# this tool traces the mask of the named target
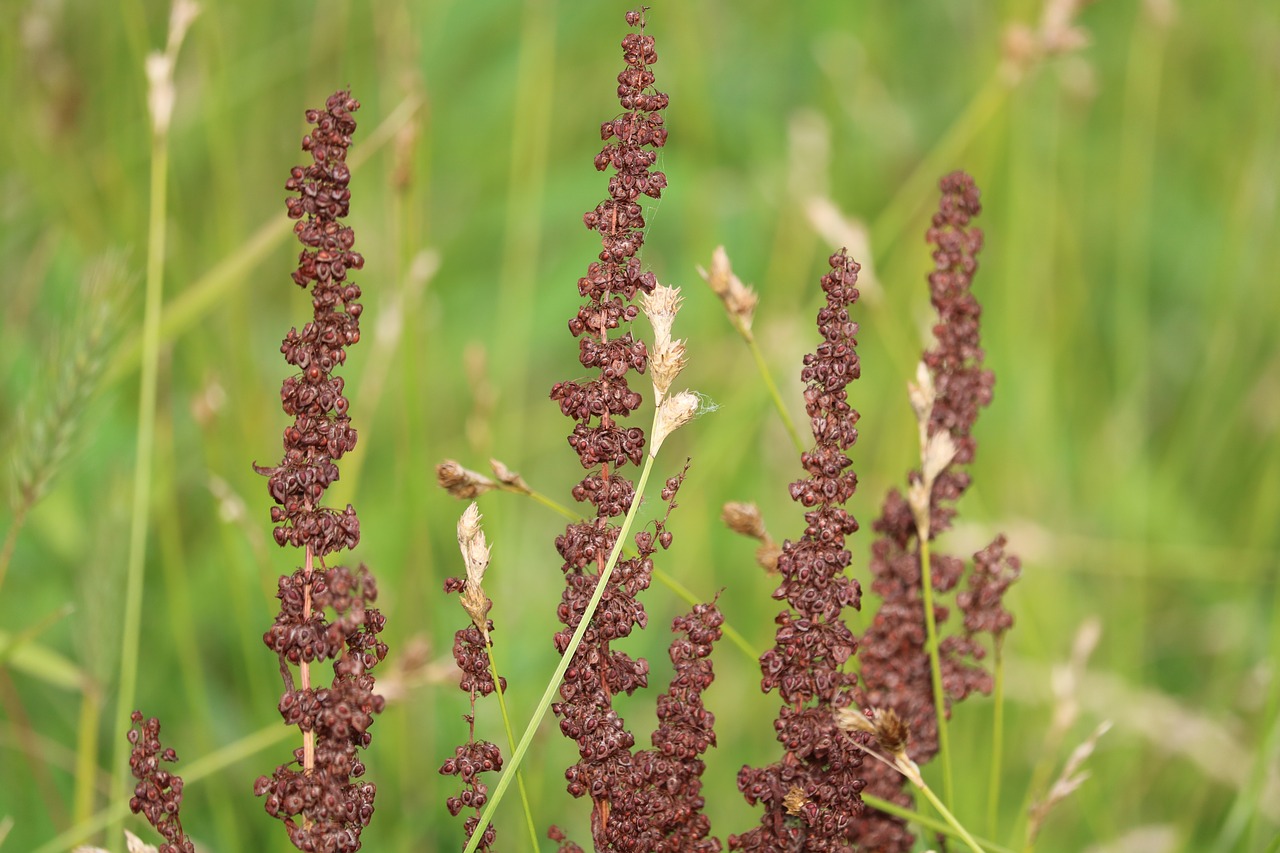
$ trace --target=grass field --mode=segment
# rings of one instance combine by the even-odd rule
[[[464,617],[441,583],[462,571],[453,528],[464,506],[435,486],[434,464],[447,457],[482,471],[494,455],[562,504],[580,473],[549,387],[582,372],[566,323],[580,303],[575,285],[599,247],[580,220],[606,193],[593,165],[600,122],[613,118],[624,5],[610,2],[206,2],[176,57],[173,126],[157,145],[148,118],[145,56],[165,46],[167,4],[34,1],[0,5],[0,85],[9,118],[0,141],[0,246],[4,256],[0,428],[13,469],[52,477],[37,503],[16,492],[0,520],[9,537],[0,587],[0,850],[51,851],[102,838],[123,776],[121,705],[160,717],[188,782],[183,825],[211,852],[288,849],[251,788],[297,745],[276,711],[279,669],[260,639],[276,612],[275,583],[298,559],[271,542],[270,497],[250,463],[273,465],[280,455],[280,337],[309,317],[307,300],[289,279],[297,253],[283,205],[307,110],[345,84],[362,103],[354,147],[351,224],[364,257],[365,335],[344,369],[360,441],[328,499],[358,507],[363,537],[356,556],[377,573],[391,653],[383,678],[401,688],[375,727],[367,762],[379,793],[366,850],[460,850],[462,827],[443,807],[455,784],[436,770],[466,736],[467,700],[441,668]],[[1086,765],[1092,776],[1050,815],[1037,851],[1267,851],[1280,835],[1280,334],[1280,216],[1280,5],[1099,0],[1077,16],[1089,44],[1011,67],[1007,28],[1041,24],[1040,2],[868,4],[655,1],[648,14],[671,139],[658,161],[671,186],[649,210],[643,262],[687,297],[677,326],[691,357],[682,379],[719,406],[671,437],[658,464],[664,478],[693,458],[660,567],[721,609],[757,652],[773,642],[773,583],[718,518],[725,500],[756,500],[779,540],[804,530],[786,485],[802,474],[780,419],[746,349],[695,270],[720,243],[761,297],[754,330],[791,414],[803,420],[799,360],[816,345],[817,282],[835,245],[809,219],[816,198],[867,226],[859,338],[864,377],[850,389],[860,420],[853,575],[864,580],[871,525],[883,496],[915,463],[916,429],[905,393],[929,322],[924,230],[941,174],[964,167],[983,187],[985,246],[976,283],[996,400],[978,423],[974,486],[944,547],[964,554],[1004,529],[1025,566],[1011,597],[1001,798],[987,802],[993,702],[977,696],[958,707],[952,727],[956,814],[978,834],[1022,850],[1026,806],[1102,719],[1114,722]],[[493,551],[494,653],[521,728],[558,660],[551,643],[562,582],[553,542],[564,521],[528,499],[493,493],[480,501]],[[759,819],[734,787],[739,766],[773,761],[776,696],[761,695],[756,661],[725,641],[706,701],[719,720],[704,782],[714,833],[742,832]],[[587,839],[587,808],[563,793],[563,770],[577,755],[548,718],[525,766],[535,818]],[[652,627],[629,644],[664,683],[666,625],[685,604],[658,584],[645,597]],[[499,849],[527,848],[517,797],[498,809]],[[619,705],[636,732],[653,728],[652,689]],[[163,310],[154,351],[143,330],[149,280]],[[1065,666],[1089,625],[1100,631],[1087,663]],[[485,703],[477,724],[501,744],[496,705]],[[133,816],[125,825],[154,842],[154,833]]]

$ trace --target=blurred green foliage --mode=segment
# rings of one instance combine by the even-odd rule
[[[1003,528],[1026,565],[1013,594],[1005,780],[997,830],[982,825],[992,703],[978,698],[959,708],[951,737],[962,782],[953,809],[979,832],[1019,846],[1024,798],[1103,717],[1117,721],[1089,763],[1093,777],[1049,818],[1039,850],[1124,849],[1138,827],[1166,833],[1171,849],[1256,849],[1280,827],[1279,655],[1280,365],[1277,198],[1280,133],[1280,8],[1271,3],[1096,2],[1078,17],[1090,44],[1008,75],[1008,26],[1039,24],[1039,2],[901,3],[654,2],[658,87],[670,93],[667,193],[650,211],[644,261],[688,297],[675,331],[689,340],[688,383],[720,405],[667,442],[664,477],[694,459],[660,566],[701,596],[720,595],[728,620],[762,650],[773,635],[772,583],[717,519],[724,500],[756,500],[779,540],[803,529],[785,488],[800,470],[750,358],[694,271],[720,242],[762,297],[755,330],[794,413],[801,414],[799,357],[813,347],[818,278],[833,247],[805,213],[815,196],[868,224],[876,279],[860,310],[863,379],[852,389],[863,435],[852,453],[863,484],[851,507],[868,529],[853,545],[860,578],[880,497],[913,465],[915,430],[904,392],[928,324],[923,232],[938,176],[965,167],[984,189],[986,244],[976,285],[997,399],[979,423],[975,485],[948,546],[962,554]],[[610,3],[250,1],[206,2],[179,57],[166,212],[165,325],[137,707],[159,717],[185,768],[247,737],[269,739],[188,787],[184,824],[211,851],[285,849],[287,840],[250,791],[295,745],[274,711],[280,676],[259,638],[273,617],[275,578],[299,560],[271,543],[265,482],[250,469],[280,454],[279,338],[310,311],[294,285],[282,186],[299,153],[304,111],[344,84],[360,99],[351,221],[363,254],[366,333],[345,367],[360,444],[329,497],[360,510],[363,559],[379,576],[393,671],[413,643],[444,659],[465,617],[440,584],[460,569],[452,528],[463,507],[434,486],[433,465],[448,456],[480,470],[495,455],[560,501],[579,475],[548,388],[581,372],[566,324],[579,302],[574,284],[598,249],[580,219],[605,193],[592,167],[599,123],[612,117],[625,5]],[[38,409],[77,314],[82,272],[102,253],[123,250],[139,275],[146,255],[150,144],[143,57],[164,43],[169,8],[159,1],[27,0],[0,5],[0,92],[8,117],[0,143],[0,256],[7,258],[0,332],[3,450],[21,460],[19,411]],[[15,818],[3,850],[34,850],[102,806],[116,730],[113,714],[137,412],[141,289],[135,289],[103,388],[81,412],[84,440],[18,533],[0,602],[0,816]],[[419,671],[376,725],[367,764],[380,790],[368,850],[457,850],[462,826],[443,809],[449,786],[435,770],[465,735],[465,696]],[[563,521],[529,501],[496,494],[481,500],[492,551],[496,655],[521,722],[556,662],[551,642],[561,578],[552,542]],[[757,818],[734,789],[738,766],[771,759],[776,698],[759,695],[756,665],[726,642],[707,702],[720,719],[705,790],[716,834],[741,831]],[[587,809],[561,793],[572,750],[549,720],[526,768],[537,818],[585,837]],[[1102,638],[1076,691],[1079,718],[1055,741],[1049,676],[1086,620],[1099,620]],[[630,644],[664,683],[666,625],[683,604],[660,585],[647,595],[652,627]],[[652,728],[652,691],[621,703],[634,731]],[[518,800],[508,799],[498,817],[503,850],[519,846]],[[496,707],[481,707],[479,725],[500,742]]]

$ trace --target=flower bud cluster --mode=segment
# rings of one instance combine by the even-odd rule
[[[790,484],[790,496],[807,509],[805,535],[798,541],[785,540],[776,564],[781,581],[773,597],[790,605],[777,616],[776,645],[761,657],[763,691],[777,690],[783,704],[774,728],[785,753],[779,761],[762,768],[742,767],[737,784],[750,803],[764,806],[761,825],[727,840],[730,849],[751,850],[847,851],[862,807],[861,749],[837,729],[834,711],[852,704],[856,677],[843,668],[858,646],[843,618],[845,608],[860,608],[861,587],[844,573],[851,560],[844,538],[858,529],[857,521],[841,506],[853,495],[857,481],[845,451],[856,441],[858,413],[847,402],[847,385],[861,374],[855,341],[858,325],[850,319],[849,308],[857,299],[858,264],[841,251],[828,258],[831,270],[821,281],[827,302],[816,317],[823,343],[804,359],[805,402],[816,446],[800,457],[809,478]]]

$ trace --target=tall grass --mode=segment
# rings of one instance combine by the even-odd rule
[[[966,166],[984,187],[983,336],[998,379],[955,551],[1006,528],[1026,567],[1011,602],[1019,623],[1007,640],[1006,770],[995,826],[1016,827],[1039,761],[1050,777],[1103,717],[1117,723],[1090,760],[1093,776],[1049,818],[1039,849],[1078,850],[1157,826],[1181,849],[1263,849],[1280,824],[1273,769],[1280,749],[1279,595],[1280,429],[1276,211],[1280,11],[1269,4],[1180,4],[1168,18],[1139,3],[1105,0],[1082,14],[1093,44],[1078,55],[1038,65],[1013,86],[999,77],[1005,23],[1037,21],[1039,5],[1013,1],[962,8],[801,4],[780,22],[772,3],[665,4],[649,12],[660,45],[672,140],[661,164],[673,186],[651,217],[646,249],[661,280],[686,286],[681,332],[700,348],[687,380],[721,405],[720,414],[672,437],[665,453],[695,456],[672,526],[681,542],[677,581],[701,594],[725,587],[719,606],[758,650],[772,637],[770,583],[716,518],[722,502],[750,496],[787,531],[792,454],[768,392],[694,270],[722,242],[762,296],[753,333],[793,415],[802,411],[796,377],[826,244],[805,218],[814,175],[840,210],[867,222],[881,299],[865,301],[858,492],[851,510],[862,519],[914,458],[914,426],[903,396],[927,311],[922,234],[932,179],[950,166]],[[542,493],[562,498],[570,487],[560,418],[544,393],[566,370],[561,324],[592,237],[573,224],[600,191],[589,163],[602,101],[580,82],[611,79],[619,9],[563,4],[458,4],[234,3],[206,4],[178,59],[165,210],[168,232],[160,327],[145,574],[137,697],[188,762],[184,825],[213,850],[275,849],[282,839],[248,792],[287,732],[276,720],[274,667],[258,644],[271,619],[279,552],[267,540],[267,493],[248,463],[278,454],[278,339],[297,307],[279,277],[292,266],[281,186],[307,106],[347,83],[363,101],[355,215],[369,316],[387,318],[347,377],[360,390],[381,370],[381,393],[363,402],[359,476],[335,483],[333,499],[361,506],[364,560],[378,567],[392,649],[429,644],[415,668],[407,655],[368,762],[380,789],[368,849],[456,849],[437,763],[451,751],[466,701],[430,664],[446,655],[456,623],[437,591],[458,568],[451,530],[458,506],[432,483],[438,459],[502,457]],[[99,591],[123,575],[137,438],[142,311],[134,312],[110,362],[107,387],[77,410],[86,437],[17,534],[0,600],[0,817],[15,817],[0,850],[62,849],[101,828],[119,727],[80,708],[118,698],[120,628],[126,608]],[[148,243],[150,141],[142,58],[165,42],[168,10],[159,4],[30,4],[0,8],[0,89],[11,117],[0,145],[5,278],[0,377],[7,401],[38,391],[54,332],[71,324],[83,268],[104,249],[123,248],[140,272]],[[486,505],[486,533],[509,565],[494,564],[488,594],[531,606],[503,612],[500,673],[550,672],[558,575],[543,516],[526,501]],[[718,713],[719,748],[707,756],[713,826],[737,831],[755,818],[732,788],[738,767],[773,760],[758,723],[774,713],[753,667],[724,643],[707,706]],[[990,706],[973,700],[950,728],[958,814],[983,816]],[[560,794],[572,746],[538,736],[525,763],[533,813],[584,838],[581,814]],[[1077,627],[1096,617],[1103,635],[1073,694],[1079,715],[1048,755],[1051,668],[1068,658]],[[815,117],[828,154],[799,158],[787,129],[800,111]],[[657,625],[685,606],[658,586],[647,604]],[[531,709],[542,685],[511,677],[510,704]],[[3,406],[0,430],[16,455],[14,406]],[[632,653],[663,660],[657,638],[638,638]],[[497,819],[512,828],[522,819],[514,797]],[[427,251],[440,258],[434,277],[414,262]]]

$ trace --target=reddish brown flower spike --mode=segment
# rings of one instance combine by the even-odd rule
[[[846,607],[860,608],[861,591],[858,582],[844,574],[851,560],[844,538],[858,529],[857,521],[841,507],[853,495],[857,481],[844,451],[856,441],[858,413],[848,404],[846,386],[861,373],[855,342],[858,326],[850,319],[849,310],[858,297],[856,285],[859,266],[842,251],[829,257],[830,271],[821,281],[827,304],[818,312],[818,329],[823,341],[814,353],[804,357],[805,402],[815,440],[815,448],[801,455],[801,464],[810,476],[789,486],[792,498],[807,508],[805,533],[799,542],[785,541],[777,564],[781,582],[773,597],[790,605],[777,616],[776,645],[761,657],[762,690],[777,690],[783,703],[774,729],[785,754],[780,761],[763,768],[743,767],[737,785],[750,803],[764,806],[761,824],[748,832],[728,838],[729,849],[764,850],[846,851],[850,846],[854,823],[862,810],[862,754],[856,743],[836,729],[834,710],[852,704],[856,677],[844,667],[858,646],[842,615]],[[792,792],[801,791],[806,800],[800,805]]]
[[[292,168],[285,188],[297,194],[285,203],[302,249],[292,281],[311,290],[313,320],[285,335],[280,351],[297,372],[284,380],[280,397],[283,411],[294,420],[284,431],[284,456],[279,466],[254,468],[268,477],[268,490],[277,505],[270,510],[277,544],[306,549],[305,566],[278,580],[279,615],[262,640],[278,656],[285,689],[277,706],[284,722],[299,728],[315,750],[298,749],[297,760],[278,766],[271,777],[261,776],[254,784],[255,795],[265,797],[264,810],[284,823],[292,843],[301,850],[352,851],[360,849],[360,833],[372,817],[375,786],[358,780],[366,771],[357,751],[370,745],[372,718],[383,710],[384,699],[373,692],[372,669],[385,658],[387,647],[378,638],[386,619],[372,606],[378,592],[367,567],[325,566],[324,556],[357,545],[361,529],[353,506],[340,510],[322,505],[324,492],[340,476],[336,462],[356,445],[357,433],[350,423],[344,379],[333,372],[346,361],[346,348],[358,342],[361,288],[347,279],[349,272],[363,268],[364,258],[354,250],[354,231],[340,221],[349,212],[351,173],[345,162],[359,104],[345,89],[329,96],[324,110],[308,110],[305,117],[315,127],[301,142],[313,163]],[[296,690],[290,668],[332,660],[333,680],[327,689],[309,686],[309,669]]]
[[[936,268],[928,276],[932,304],[939,317],[933,329],[935,344],[922,355],[936,396],[927,414],[927,436],[947,432],[957,448],[952,462],[935,478],[929,500],[928,539],[950,528],[956,503],[971,484],[965,466],[972,462],[977,447],[971,433],[980,410],[991,402],[994,376],[984,368],[979,326],[981,307],[970,290],[984,236],[971,221],[981,212],[980,193],[971,176],[957,171],[941,179],[939,205],[926,233]],[[862,640],[859,705],[892,711],[911,735],[911,758],[922,765],[938,752],[938,731],[929,659],[925,644],[918,526],[906,498],[896,489],[888,495],[873,527],[879,536],[872,546],[871,589],[882,602]],[[990,692],[992,678],[977,662],[987,653],[977,636],[987,632],[997,639],[1013,622],[1001,604],[1004,593],[1018,572],[1017,558],[1005,555],[1002,536],[976,556],[968,588],[956,594],[956,603],[964,617],[964,630],[941,638],[940,662],[947,709],[973,692]],[[857,840],[864,848],[900,853],[911,850],[915,839],[903,821],[879,812],[870,812],[858,826]],[[905,807],[912,804],[901,775],[873,761],[866,769],[867,792]],[[935,550],[931,555],[933,588],[938,595],[955,591],[965,570],[964,560]],[[935,619],[943,632],[950,608],[935,604]],[[919,470],[908,475],[912,483],[922,482]]]

